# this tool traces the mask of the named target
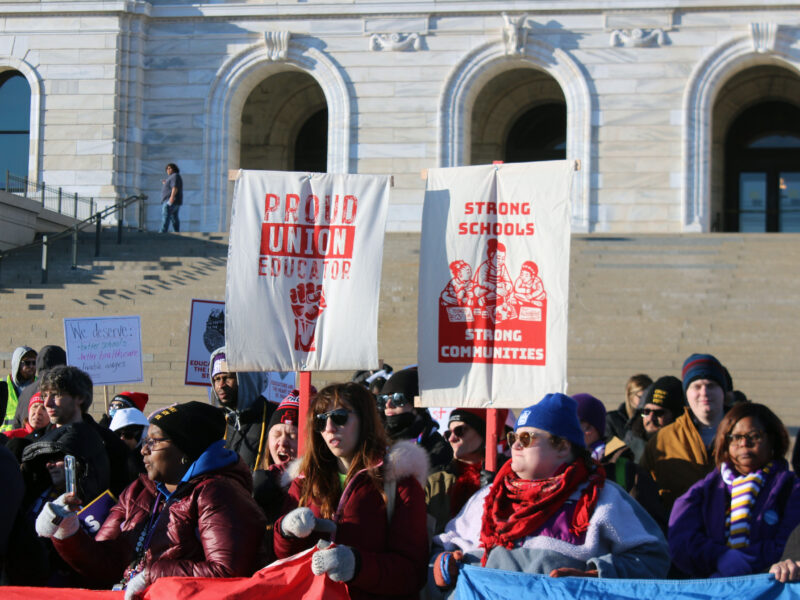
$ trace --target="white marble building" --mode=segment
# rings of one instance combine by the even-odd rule
[[[160,184],[167,161],[180,165],[186,188],[181,218],[187,231],[226,230],[232,191],[228,170],[250,168],[393,174],[394,182],[389,230],[419,231],[425,168],[560,156],[580,161],[573,187],[573,229],[590,232],[670,232],[724,230],[800,230],[800,123],[792,117],[800,103],[800,9],[788,0],[603,0],[431,0],[425,1],[333,0],[0,0],[0,80],[21,73],[30,87],[27,176],[106,202],[141,190],[150,196],[146,226],[158,227]]]

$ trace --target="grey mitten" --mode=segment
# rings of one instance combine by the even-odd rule
[[[346,582],[351,580],[355,576],[356,559],[353,550],[347,546],[337,546],[318,550],[313,554],[312,561],[312,572],[316,575],[320,575],[326,573],[331,580],[339,582]]]
[[[309,507],[299,507],[291,511],[284,516],[281,522],[281,530],[284,535],[299,538],[306,538],[314,531],[332,533],[336,528],[335,523],[327,519],[317,519]]]
[[[131,578],[125,588],[125,600],[134,600],[142,595],[142,592],[148,587],[147,580],[147,571],[144,569],[132,578]]]
[[[79,528],[79,521],[76,512],[70,510],[66,504],[65,498],[67,494],[63,494],[54,501],[46,503],[37,517],[35,525],[37,534],[41,537],[61,539],[65,539],[75,534]]]

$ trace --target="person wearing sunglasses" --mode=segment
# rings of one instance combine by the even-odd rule
[[[615,484],[606,480],[604,470],[590,458],[578,419],[575,400],[563,394],[547,394],[540,402],[522,411],[508,439],[512,457],[498,472],[492,485],[481,489],[467,502],[460,514],[447,525],[444,533],[434,538],[434,546],[442,550],[432,561],[432,581],[441,589],[450,589],[455,585],[459,562],[478,563],[486,567],[553,576],[587,576],[617,578],[660,578],[666,575],[670,562],[666,541],[658,526],[640,506]]]
[[[686,401],[681,380],[673,376],[662,376],[647,387],[641,397],[636,411],[626,426],[623,440],[633,453],[635,461],[639,462],[644,454],[647,444],[656,434],[659,430],[675,421],[676,417],[682,414],[686,406]]]
[[[413,442],[399,442],[387,453],[387,440],[372,394],[360,384],[351,382],[327,386],[312,400],[306,427],[308,444],[296,473],[304,475],[294,479],[289,489],[287,508],[293,508],[275,523],[273,545],[277,558],[285,558],[317,544],[318,550],[313,554],[312,571],[316,575],[347,583],[349,595],[354,600],[388,597],[411,600],[416,599],[425,581],[428,546],[423,484],[427,475],[426,453]],[[327,548],[329,542],[335,542],[335,547]]]
[[[419,395],[418,372],[417,367],[410,367],[393,373],[384,385],[377,397],[378,409],[383,417],[385,429],[392,443],[402,440],[413,440],[427,452],[432,473],[443,469],[451,462],[453,455],[452,448],[437,431],[438,426],[426,408],[414,408],[414,399]]]
[[[686,574],[696,578],[737,576],[765,572],[780,559],[792,531],[800,522],[800,479],[789,470],[785,458],[789,445],[788,433],[779,418],[766,406],[753,403],[736,404],[724,417],[718,428],[714,444],[715,469],[675,501],[669,523],[669,543],[675,565]]]
[[[36,372],[36,362],[37,354],[35,350],[27,346],[16,347],[12,354],[11,367],[11,372],[2,383],[4,388],[0,392],[0,412],[3,416],[3,421],[0,425],[0,432],[5,432],[14,429],[14,417],[17,412],[20,396],[24,388],[34,381]]]
[[[265,529],[265,519],[252,497],[252,475],[239,456],[224,446],[225,419],[221,410],[206,403],[192,401],[163,408],[150,417],[148,433],[141,446],[146,472],[125,489],[94,538],[79,526],[76,514],[70,509],[81,501],[73,495],[65,495],[48,504],[36,524],[38,535],[51,538],[59,555],[93,587],[125,589],[125,599],[139,597],[150,583],[164,576],[205,577],[246,577],[264,564],[260,551]]]
[[[445,469],[433,473],[429,476],[425,490],[428,513],[435,519],[434,534],[442,533],[446,524],[458,513],[469,498],[479,489],[490,482],[493,474],[483,469],[485,455],[486,409],[458,408],[450,412],[448,428],[443,435],[453,449],[453,459]],[[507,410],[502,410],[501,420],[505,421]],[[501,461],[507,457],[499,455]]]

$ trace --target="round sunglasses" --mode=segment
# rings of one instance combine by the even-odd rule
[[[378,411],[384,411],[389,401],[396,407],[399,408],[403,407],[411,402],[402,392],[398,392],[391,394],[381,394],[377,396]]]
[[[548,434],[544,434],[524,432],[518,434],[514,432],[508,432],[506,437],[509,448],[510,448],[518,441],[523,448],[529,447],[534,440],[541,439],[547,439],[552,436]]]

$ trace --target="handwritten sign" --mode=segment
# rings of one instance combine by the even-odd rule
[[[123,316],[119,317],[85,318],[64,319],[65,338],[68,364],[81,368],[90,375],[95,385],[104,385],[143,382],[143,375],[140,316]]]

